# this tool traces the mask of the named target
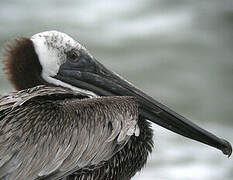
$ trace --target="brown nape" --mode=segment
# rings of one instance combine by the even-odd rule
[[[3,57],[3,70],[5,73],[8,79],[13,85],[16,90],[20,90],[30,88],[41,84],[45,84],[44,80],[41,77],[42,68],[39,62],[39,60],[34,48],[33,43],[30,39],[26,38],[18,38],[20,39],[16,39],[13,43],[7,45],[7,47],[5,50]]]

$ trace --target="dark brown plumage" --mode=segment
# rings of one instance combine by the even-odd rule
[[[7,47],[3,55],[3,61],[2,59],[3,65],[4,65],[3,70],[9,80],[16,90],[21,90],[37,86],[38,85],[44,84],[46,83],[41,77],[42,68],[39,62],[38,57],[35,51],[33,44],[31,40],[27,38],[19,38],[12,43],[7,45]]]
[[[97,180],[129,180],[139,171],[145,166],[149,153],[151,153],[153,146],[152,136],[153,136],[152,130],[150,127],[150,123],[141,117],[139,117],[138,125],[141,130],[141,134],[137,137],[132,136],[128,142],[121,151],[117,153],[107,162],[97,168],[93,166],[89,168],[80,170],[71,175],[67,177],[67,180],[80,180],[84,179]]]

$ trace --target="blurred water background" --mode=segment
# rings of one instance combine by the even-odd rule
[[[82,0],[58,0],[54,1],[28,0],[24,1],[12,0],[0,0],[0,48],[2,52],[5,43],[19,36],[25,36],[29,37],[35,33],[47,30],[58,30],[69,34],[80,41],[103,64],[125,77],[153,97],[188,118],[214,133],[229,140],[233,143],[233,0],[126,0],[111,1],[105,0],[92,1]],[[225,157],[217,150],[187,139],[156,126],[153,126],[155,147],[147,165],[133,180],[233,180],[233,160]],[[14,90],[0,70],[0,94]]]

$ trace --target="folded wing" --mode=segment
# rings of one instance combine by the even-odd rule
[[[38,87],[3,96],[0,101],[0,179],[16,179],[20,180],[35,179],[55,179],[64,177],[82,168],[86,168],[94,166],[98,167],[122,149],[132,135],[139,135],[139,130],[137,125],[138,111],[138,105],[132,97],[112,97],[88,98],[83,94],[75,92],[59,87],[52,87],[40,86]]]

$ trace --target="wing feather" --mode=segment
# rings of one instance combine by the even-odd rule
[[[132,135],[134,135],[137,129],[138,105],[132,97],[113,97],[91,98],[79,93],[59,87],[38,86],[30,89],[9,94],[0,98],[0,179],[16,179],[21,180],[46,178],[47,179],[56,179],[65,177],[82,168],[87,168],[108,161],[116,153],[122,149]]]

